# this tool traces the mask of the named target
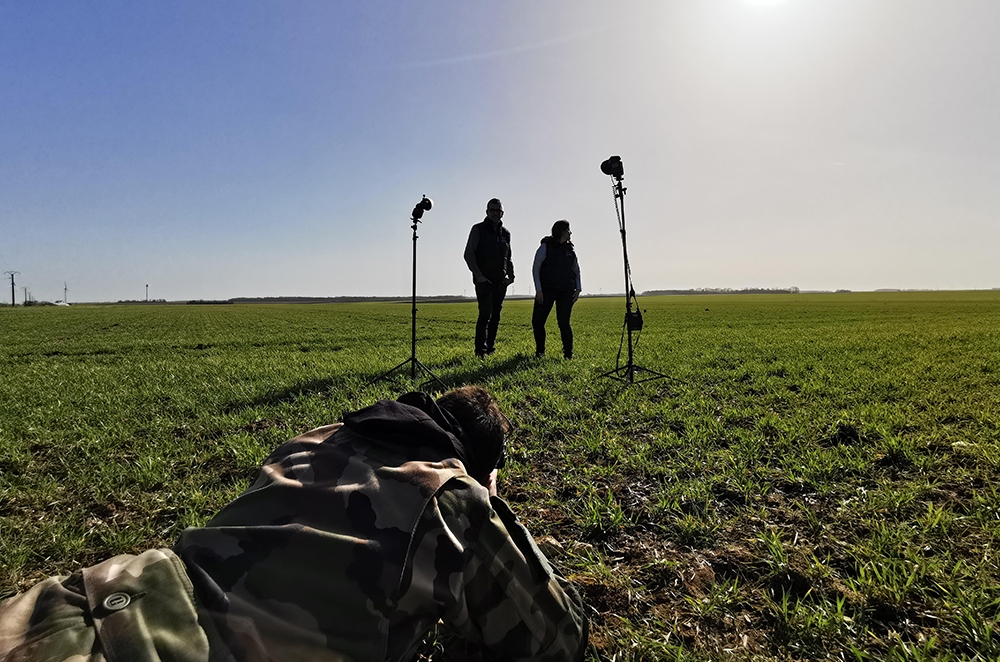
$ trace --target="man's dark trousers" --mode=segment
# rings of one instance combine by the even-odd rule
[[[572,358],[573,348],[573,335],[570,323],[570,316],[574,301],[574,293],[572,289],[552,294],[545,294],[541,304],[536,300],[533,307],[532,324],[536,346],[536,354],[545,354],[545,324],[554,303],[556,307],[556,316],[563,347],[563,354],[565,358]]]
[[[503,303],[508,285],[486,282],[475,284],[478,307],[478,315],[475,338],[475,352],[478,357],[493,352]]]

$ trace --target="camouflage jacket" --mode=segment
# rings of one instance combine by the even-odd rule
[[[173,547],[187,573],[167,549],[117,560],[123,568],[157,568],[159,573],[131,571],[132,586],[95,582],[85,587],[51,578],[0,606],[0,661],[5,641],[21,646],[22,654],[10,660],[68,660],[76,653],[93,660],[236,660],[240,662],[314,660],[403,660],[412,658],[422,637],[441,619],[459,635],[515,660],[581,660],[588,632],[582,602],[567,581],[551,567],[504,501],[492,496],[465,472],[463,464],[437,445],[401,445],[365,436],[339,424],[319,428],[286,442],[268,457],[251,486],[202,528],[187,529]],[[128,656],[89,657],[95,638],[76,630],[42,648],[25,647],[29,619],[41,620],[47,611],[36,609],[44,601],[72,604],[80,624],[89,609],[105,649],[130,646]],[[134,622],[142,626],[107,629],[102,603],[112,592],[132,596],[131,604],[114,613],[123,614],[161,602],[143,583],[147,577],[172,586],[163,596],[184,606],[145,613]],[[444,433],[429,416],[410,406],[410,431],[424,427],[434,436]],[[148,655],[130,654],[144,646]]]
[[[506,504],[470,477],[446,444],[429,444],[447,434],[426,412],[392,401],[380,401],[389,418],[406,418],[405,424],[379,428],[377,438],[360,434],[348,423],[318,428],[281,445],[266,461],[251,486],[204,527],[185,531],[176,546],[218,631],[238,660],[399,660],[411,658],[420,640],[441,618],[459,634],[515,659],[569,660],[581,655],[587,634],[582,603],[564,578],[554,571]]]

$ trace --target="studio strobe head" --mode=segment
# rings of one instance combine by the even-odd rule
[[[623,178],[623,164],[620,156],[615,155],[608,158],[601,165],[601,169],[602,173],[613,177],[619,180]]]
[[[421,201],[413,208],[412,217],[415,220],[420,220],[424,212],[432,209],[433,204],[432,200],[423,195]]]

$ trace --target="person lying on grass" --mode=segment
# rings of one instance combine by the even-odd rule
[[[250,487],[202,527],[186,529],[172,548],[116,557],[65,577],[51,577],[0,604],[0,659],[14,661],[53,660],[177,661],[402,660],[413,658],[423,637],[442,619],[456,635],[513,659],[582,660],[588,627],[579,595],[547,561],[506,503],[497,497],[496,474],[505,459],[505,436],[509,423],[485,388],[470,386],[450,391],[436,401],[423,393],[409,393],[347,415],[341,423],[318,428],[285,442],[267,458]]]

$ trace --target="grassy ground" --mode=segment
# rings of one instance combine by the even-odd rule
[[[642,299],[646,323],[636,361],[671,377],[629,387],[597,375],[614,366],[623,311],[622,300],[583,299],[574,310],[575,360],[561,361],[554,319],[550,320],[549,359],[535,360],[528,302],[507,302],[497,353],[481,363],[471,357],[475,304],[421,304],[417,356],[449,384],[482,383],[493,391],[518,425],[500,489],[546,550],[585,596],[592,621],[591,656],[601,659],[1000,660],[1000,571],[997,560],[1000,502],[995,486],[1000,463],[1000,292],[673,297]],[[258,463],[282,440],[409,387],[408,374],[372,386],[366,382],[409,356],[410,305],[381,303],[301,306],[79,306],[0,311],[0,597],[22,590],[41,578],[118,554],[169,544],[184,527],[201,524],[246,485]],[[462,659],[466,651],[440,632],[434,660]]]

